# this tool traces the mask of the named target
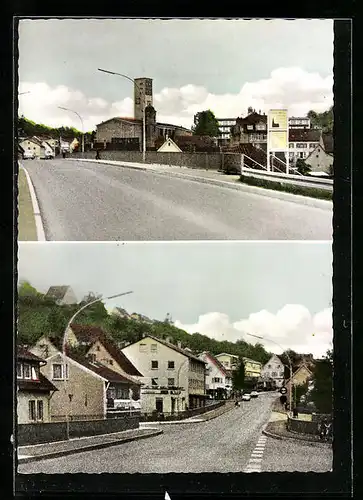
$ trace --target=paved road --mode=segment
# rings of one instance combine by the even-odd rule
[[[89,162],[56,159],[47,161],[37,160],[24,162],[33,182],[43,218],[47,240],[69,241],[162,240],[211,240],[258,239],[294,240],[332,239],[332,210],[278,199],[245,191],[162,175],[152,172]]]
[[[146,473],[189,472],[239,472],[243,471],[262,432],[262,428],[269,418],[271,410],[271,404],[276,395],[267,393],[254,400],[244,403],[238,408],[234,408],[221,416],[206,422],[191,424],[163,425],[164,434],[151,438],[102,449],[59,458],[19,465],[18,473],[75,473],[79,472],[92,473],[106,472],[127,473],[141,472]]]

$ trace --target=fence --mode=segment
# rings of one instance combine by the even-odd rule
[[[240,174],[241,154],[235,153],[204,153],[200,152],[190,153],[179,153],[148,151],[145,154],[145,163],[150,164],[156,164],[185,167],[209,170],[220,170],[229,173],[235,173]],[[100,150],[100,156],[101,160],[120,161],[138,163],[143,163],[143,153],[138,151],[132,151]],[[71,158],[78,158],[95,159],[95,151],[82,153],[78,152],[71,154]]]
[[[165,412],[161,413],[157,413],[156,411],[149,413],[142,413],[140,416],[140,421],[144,422],[153,421],[166,421],[181,420],[185,419],[205,413],[216,409],[220,407],[225,405],[226,401],[219,401],[218,403],[210,404],[203,407],[185,410],[180,412],[169,413]]]
[[[140,415],[125,415],[121,418],[114,418],[99,420],[82,420],[69,422],[69,437],[72,438],[105,434],[122,431],[139,427]],[[19,424],[17,427],[17,442],[19,446],[29,445],[67,440],[67,422],[51,422],[49,423]]]

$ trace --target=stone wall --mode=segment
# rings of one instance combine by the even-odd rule
[[[171,152],[165,153],[153,151],[147,151],[145,155],[145,162],[149,164],[158,164],[174,166],[182,166],[192,168],[210,170],[223,170],[229,173],[240,173],[241,155],[237,153],[177,153]],[[100,150],[100,160],[123,161],[128,162],[143,163],[143,156],[142,152],[134,151],[120,151]],[[71,158],[95,158],[96,151],[82,153],[78,152],[68,156]]]
[[[318,424],[317,422],[309,421],[305,421],[292,418],[289,417],[287,420],[287,430],[294,432],[305,434],[309,434],[316,435],[318,434]]]
[[[70,438],[89,436],[118,432],[130,429],[134,429],[139,427],[140,416],[135,415],[124,415],[121,417],[101,420],[69,421],[69,428]],[[18,446],[22,446],[66,440],[67,438],[67,426],[66,422],[56,422],[52,423],[22,424],[17,425],[17,442]]]

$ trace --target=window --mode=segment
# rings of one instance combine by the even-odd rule
[[[32,380],[38,380],[39,377],[38,376],[37,370],[35,366],[32,366],[31,369],[31,376]]]
[[[151,369],[158,369],[158,361],[156,360],[152,360],[151,363]]]
[[[151,352],[156,352],[157,350],[157,344],[151,344]]]
[[[175,386],[175,379],[173,378],[168,378],[168,386]]]
[[[276,377],[277,376],[277,372],[272,372],[272,377]]]
[[[147,352],[147,344],[143,343],[139,344],[139,352]]]
[[[55,380],[63,380],[64,378],[64,365],[60,363],[57,363],[52,365],[53,376],[51,377]],[[66,378],[68,378],[68,365],[66,365]]]
[[[152,378],[151,381],[153,386],[157,386],[158,384],[158,378]]]
[[[289,148],[294,148],[294,144],[293,143],[289,143]]]
[[[34,421],[36,421],[36,401],[34,400],[30,400],[29,403],[29,420]]]
[[[247,130],[253,130],[253,125],[247,125]]]
[[[43,402],[42,400],[38,400],[37,403],[37,420],[39,420],[43,421]]]
[[[17,378],[23,378],[23,367],[22,363],[18,362],[17,365]]]
[[[175,362],[173,361],[168,361],[168,369],[174,369],[175,367]]]
[[[24,364],[23,367],[23,375],[25,379],[30,379],[31,377],[31,368],[29,364]]]

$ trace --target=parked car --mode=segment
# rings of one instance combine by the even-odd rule
[[[246,393],[242,395],[242,401],[250,401],[251,397],[252,396],[248,393]]]
[[[27,159],[35,159],[35,155],[34,151],[30,150],[25,150],[23,154],[23,158],[24,160]]]
[[[45,159],[52,159],[54,158],[54,154],[52,152],[48,152],[46,153],[45,154]]]
[[[251,394],[252,399],[253,398],[257,398],[258,396],[258,392],[256,391],[252,391]]]

